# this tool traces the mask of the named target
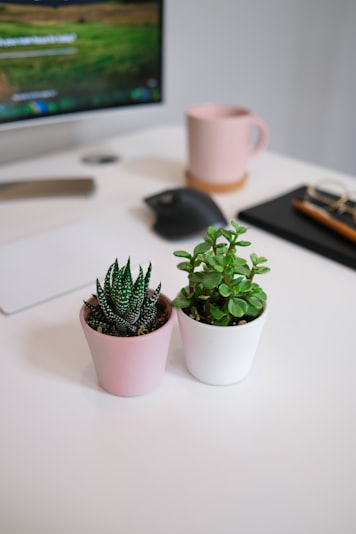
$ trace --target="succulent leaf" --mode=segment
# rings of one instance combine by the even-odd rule
[[[102,286],[99,280],[96,281],[96,291],[97,306],[89,302],[84,301],[89,311],[87,321],[90,326],[96,330],[103,333],[116,336],[130,336],[137,335],[152,331],[155,326],[155,321],[157,316],[158,304],[161,288],[160,283],[153,293],[149,293],[149,285],[152,268],[151,262],[146,272],[139,265],[139,273],[135,281],[133,281],[129,257],[125,266],[120,268],[117,259],[109,266]]]
[[[173,306],[181,308],[185,308],[189,306],[190,306],[191,302],[190,299],[183,297],[179,297],[179,296],[174,299],[173,298],[172,304]]]
[[[197,256],[198,254],[202,254],[206,252],[210,249],[210,244],[206,242],[203,242],[199,244],[194,248],[194,253],[193,251],[194,256]]]
[[[132,292],[130,300],[129,307],[132,310],[139,310],[142,305],[144,301],[145,292],[145,281],[142,267],[140,265],[139,270],[139,274],[133,286]]]
[[[223,279],[223,276],[221,272],[207,272],[209,273],[204,273],[203,280],[203,285],[205,289],[212,289],[218,286],[219,286]]]
[[[146,272],[144,286],[144,294],[147,295],[149,288],[150,281],[152,270],[152,265],[150,261],[148,268]]]
[[[191,263],[187,261],[183,262],[180,262],[177,266],[178,269],[183,271],[190,272],[193,270],[193,267]]]
[[[231,314],[235,317],[239,317],[240,318],[244,316],[247,310],[248,305],[247,305],[246,301],[240,298],[232,297],[228,299],[228,309]]]
[[[159,297],[161,289],[161,283],[159,283],[159,284],[152,295],[149,299],[149,301],[151,305],[155,305]]]
[[[100,307],[106,318],[109,322],[114,321],[115,319],[115,314],[110,306],[110,304],[98,279],[97,280],[96,284],[97,288],[97,294],[96,296],[99,303]]]
[[[154,321],[155,317],[156,319],[157,311],[155,307],[150,307],[145,310],[140,317],[140,319],[139,321],[141,325],[144,325],[149,324]]]
[[[187,252],[182,250],[178,250],[173,253],[176,257],[182,257],[187,259],[191,259],[191,254]]]
[[[111,279],[113,275],[114,277],[113,273],[115,269],[115,263],[111,264],[106,274],[104,281],[104,292],[105,296],[107,299],[111,298]],[[116,266],[117,268],[117,263]]]
[[[211,314],[214,318],[215,319],[219,320],[223,318],[226,315],[225,312],[218,307],[213,305],[210,305],[210,310]]]

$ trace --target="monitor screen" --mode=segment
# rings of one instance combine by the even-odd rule
[[[0,0],[0,126],[20,125],[33,119],[56,117],[70,117],[74,113],[153,103],[162,101],[162,0],[109,0]]]

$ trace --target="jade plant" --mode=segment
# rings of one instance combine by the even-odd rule
[[[87,318],[88,325],[99,332],[114,336],[134,336],[148,333],[156,329],[165,322],[164,315],[160,309],[158,300],[160,295],[161,283],[153,292],[149,292],[149,286],[152,268],[151,262],[145,274],[141,265],[137,277],[134,281],[131,271],[130,258],[124,266],[120,268],[117,259],[110,265],[102,285],[97,278],[96,285],[97,294],[92,296],[96,299],[97,304],[85,301],[84,302],[90,312]]]
[[[266,273],[270,270],[265,264],[267,259],[254,253],[250,254],[249,261],[237,255],[237,248],[250,246],[251,242],[239,239],[246,232],[248,228],[238,225],[235,221],[231,221],[231,229],[221,228],[210,226],[207,230],[204,241],[196,245],[192,253],[181,250],[174,251],[174,256],[185,259],[177,265],[178,269],[188,273],[188,286],[181,289],[180,293],[172,302],[173,306],[180,308],[193,319],[208,324],[220,326],[228,326],[246,323],[262,314],[267,296],[263,290],[255,281],[255,276]]]

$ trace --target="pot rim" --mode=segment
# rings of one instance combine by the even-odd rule
[[[125,342],[133,342],[130,340],[136,340],[145,338],[156,334],[166,328],[170,322],[174,320],[176,315],[176,309],[171,305],[171,300],[168,296],[161,292],[158,301],[163,301],[165,304],[169,315],[167,321],[161,326],[158,329],[148,333],[145,333],[139,336],[113,336],[100,332],[98,332],[89,326],[86,320],[87,317],[90,312],[84,303],[82,305],[80,309],[79,317],[83,328],[89,330],[92,335],[97,336],[105,336],[106,339],[114,340],[125,340]],[[87,301],[92,303],[96,301],[96,297],[92,295]]]
[[[245,323],[241,324],[226,326],[213,325],[198,321],[186,314],[182,308],[176,308],[178,315],[184,317],[189,321],[191,321],[200,326],[197,327],[210,329],[212,328],[216,328],[220,330],[230,330],[236,328],[243,328],[245,329],[254,325],[265,317],[267,312],[269,308],[266,301],[265,301],[263,306],[263,310],[260,315]]]

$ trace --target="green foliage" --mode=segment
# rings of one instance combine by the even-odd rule
[[[237,247],[247,247],[252,243],[240,239],[241,235],[246,233],[247,228],[238,225],[235,221],[231,221],[231,229],[209,227],[203,241],[196,246],[192,254],[182,250],[175,251],[174,255],[184,260],[176,266],[187,273],[189,283],[187,288],[183,288],[180,293],[172,302],[173,306],[181,308],[193,319],[209,324],[221,326],[227,326],[244,323],[257,317],[262,313],[265,301],[267,297],[264,291],[254,280],[255,275],[268,273],[270,269],[264,265],[267,259],[254,253],[250,254],[250,262],[237,256]]]
[[[130,257],[125,266],[119,268],[118,260],[111,264],[106,274],[103,285],[96,279],[97,294],[93,296],[97,299],[98,305],[94,305],[89,302],[83,301],[90,311],[87,321],[90,326],[99,332],[115,336],[133,336],[148,333],[154,330],[158,307],[157,304],[161,288],[161,283],[152,294],[148,293],[152,267],[151,263],[145,273],[140,265],[136,281],[132,278],[130,262]]]

